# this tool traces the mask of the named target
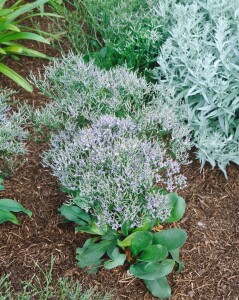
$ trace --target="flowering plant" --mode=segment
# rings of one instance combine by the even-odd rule
[[[186,242],[187,235],[185,231],[177,228],[162,230],[163,226],[159,225],[157,219],[153,219],[145,218],[140,226],[132,228],[130,224],[126,222],[117,230],[113,229],[109,226],[99,226],[97,217],[90,217],[90,215],[80,208],[80,199],[78,198],[70,205],[63,205],[60,209],[61,214],[67,219],[77,224],[76,230],[82,232],[90,233],[94,236],[88,239],[82,247],[77,249],[77,254],[78,266],[81,268],[88,267],[88,273],[92,273],[98,270],[99,265],[103,265],[107,269],[111,269],[123,265],[126,261],[130,266],[129,270],[132,275],[144,280],[147,287],[154,296],[162,298],[167,298],[171,296],[171,290],[166,277],[173,269],[176,262],[179,266],[178,271],[182,271],[183,265],[179,258],[179,248]],[[165,222],[172,222],[177,221],[183,216],[185,208],[185,200],[174,193],[168,195],[172,208],[171,213]],[[154,230],[159,232],[152,232]]]
[[[72,125],[67,126],[66,130],[54,136],[51,141],[51,149],[45,152],[43,160],[45,165],[50,167],[62,186],[64,191],[70,193],[71,203],[63,205],[60,209],[61,213],[69,220],[78,224],[77,230],[97,235],[87,241],[83,247],[77,250],[80,267],[91,266],[98,267],[105,252],[112,260],[105,263],[105,268],[111,268],[124,264],[126,258],[135,264],[131,266],[130,270],[133,275],[145,280],[147,286],[153,294],[162,296],[160,290],[163,284],[168,296],[170,290],[165,276],[172,271],[175,263],[178,259],[178,249],[185,241],[187,233],[178,229],[170,229],[154,234],[150,233],[154,227],[165,222],[175,222],[181,218],[185,210],[185,201],[172,191],[176,189],[185,187],[186,178],[180,174],[180,164],[167,157],[160,143],[147,140],[145,136],[140,136],[140,129],[131,119],[121,119],[110,116],[103,116],[88,128],[79,130]],[[131,253],[128,259],[125,253],[119,253],[127,250]],[[174,259],[165,259],[171,256]],[[167,244],[173,243],[172,247]]]
[[[27,151],[24,146],[24,142],[28,135],[28,131],[23,129],[21,126],[25,123],[24,116],[19,112],[15,112],[9,113],[10,108],[7,103],[8,98],[12,92],[9,92],[5,90],[0,90],[0,160],[1,164],[0,169],[0,176],[6,171],[5,166],[8,169],[12,167],[12,157],[15,155],[23,154]]]
[[[139,226],[143,218],[166,220],[170,213],[171,207],[168,198],[164,194],[185,186],[186,180],[184,176],[180,174],[180,164],[167,157],[165,151],[159,143],[149,141],[138,137],[139,129],[137,125],[128,119],[119,119],[109,116],[103,116],[89,128],[78,130],[69,125],[66,130],[53,137],[51,142],[52,148],[45,153],[43,160],[44,164],[51,167],[53,174],[57,177],[64,189],[80,199],[80,208],[97,217],[99,225],[109,224],[114,230],[121,227],[126,219],[132,227]],[[161,207],[156,212],[155,207]]]

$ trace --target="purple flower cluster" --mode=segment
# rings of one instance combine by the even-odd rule
[[[114,228],[119,228],[125,220],[131,222],[133,227],[140,225],[143,218],[147,217],[165,220],[170,213],[169,199],[158,192],[154,192],[156,185],[171,191],[177,188],[182,188],[185,184],[185,179],[180,173],[180,167],[178,163],[166,157],[165,152],[159,143],[150,142],[146,138],[138,137],[139,129],[135,123],[127,119],[120,119],[110,116],[103,116],[89,128],[80,130],[71,125],[64,131],[52,138],[51,143],[51,149],[45,153],[43,159],[45,166],[49,166],[62,185],[68,189],[78,193],[82,199],[81,208],[96,216],[100,225],[107,224]]]

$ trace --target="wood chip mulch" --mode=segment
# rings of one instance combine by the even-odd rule
[[[144,299],[157,299],[149,295],[144,285],[140,280],[127,277],[125,268],[119,268],[109,271],[102,269],[95,275],[90,276],[76,266],[75,251],[78,246],[82,246],[87,237],[83,234],[75,234],[73,225],[63,224],[58,214],[58,208],[67,199],[66,195],[60,192],[56,181],[48,169],[44,169],[41,164],[41,152],[47,148],[47,144],[33,141],[28,141],[28,154],[19,160],[20,165],[5,182],[5,191],[0,192],[0,198],[6,197],[16,199],[34,213],[31,219],[24,215],[20,214],[21,225],[17,226],[7,223],[0,225],[0,275],[9,274],[14,287],[17,291],[20,286],[20,281],[29,279],[35,274],[41,274],[36,264],[45,270],[49,270],[51,257],[55,256],[54,273],[54,279],[61,277],[67,277],[82,281],[85,287],[98,284],[99,288],[112,293],[112,299],[118,300],[129,299],[135,300]],[[182,250],[182,259],[185,264],[185,269],[180,274],[174,273],[170,278],[174,300],[238,300],[239,294],[239,232],[238,228],[239,208],[239,167],[233,164],[228,169],[228,181],[219,169],[212,169],[207,165],[200,174],[200,165],[194,158],[193,163],[183,168],[183,172],[188,178],[188,186],[182,193],[187,202],[187,211],[185,216],[178,226],[185,229],[188,234],[188,240]],[[46,63],[45,61],[23,58],[18,64],[18,71],[25,76],[29,74],[29,70],[36,72],[39,66],[42,71],[42,65]],[[18,96],[20,100],[40,106],[47,100],[35,90],[32,95],[21,90]],[[0,75],[1,87],[18,88],[9,80]]]

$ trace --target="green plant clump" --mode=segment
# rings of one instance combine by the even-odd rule
[[[26,153],[26,150],[24,146],[24,142],[28,135],[28,131],[21,126],[26,122],[24,116],[19,112],[9,112],[10,108],[7,103],[7,101],[12,93],[8,91],[4,90],[0,90],[0,163],[1,161],[0,168],[0,176],[1,176],[10,171],[13,166],[13,158],[17,155]]]
[[[139,71],[144,74],[151,77],[150,71],[155,65],[158,50],[165,38],[165,28],[167,21],[165,18],[159,18],[155,15],[154,6],[157,1],[153,0],[131,0],[125,1],[105,0],[101,1],[95,0],[68,0],[66,2],[71,9],[70,10],[65,7],[59,6],[56,9],[58,13],[66,18],[60,24],[58,21],[57,31],[65,32],[65,36],[69,43],[74,53],[81,53],[85,54],[84,58],[88,60],[93,57],[96,65],[103,68],[108,69],[116,65],[121,65],[126,64],[131,69]]]
[[[18,59],[19,56],[24,56],[46,58],[48,57],[46,55],[38,51],[26,47],[18,42],[20,40],[30,40],[44,43],[49,44],[49,41],[40,34],[44,33],[24,25],[24,21],[27,19],[30,19],[35,16],[41,16],[45,15],[52,16],[56,15],[49,13],[37,13],[33,11],[36,8],[38,8],[50,0],[38,0],[31,3],[22,4],[23,0],[16,1],[12,6],[5,8],[3,7],[7,0],[0,0],[0,61],[4,60],[6,56],[10,56],[15,59]],[[4,64],[0,62],[0,72],[9,77],[18,84],[28,91],[32,91],[31,85],[22,77]],[[39,33],[34,33],[35,30]]]
[[[57,177],[63,190],[70,195],[71,203],[61,207],[60,212],[67,219],[77,224],[76,230],[93,234],[93,238],[87,240],[83,247],[77,250],[77,257],[80,267],[90,267],[90,272],[95,271],[102,263],[108,270],[124,264],[126,260],[131,264],[130,271],[132,275],[144,280],[146,285],[153,295],[163,298],[170,297],[171,290],[167,282],[166,276],[173,270],[176,261],[182,269],[182,264],[179,260],[179,249],[184,243],[186,239],[186,232],[180,229],[169,229],[154,233],[150,232],[163,223],[175,222],[181,219],[185,210],[185,200],[172,191],[185,187],[186,179],[180,172],[180,164],[167,156],[162,144],[148,140],[140,134],[140,130],[136,123],[128,119],[122,119],[106,115],[93,123],[90,127],[80,130],[71,125],[51,139],[51,148],[44,153],[43,164],[52,169],[53,175]],[[109,262],[103,259],[104,254],[110,257]]]
[[[58,129],[64,127],[68,122],[77,124],[79,126],[85,125],[91,121],[97,120],[102,115],[110,114],[121,117],[133,116],[139,114],[152,93],[152,86],[143,78],[138,77],[136,73],[127,69],[125,66],[118,66],[108,71],[99,69],[92,62],[86,63],[81,55],[75,55],[71,53],[47,66],[43,75],[35,76],[32,75],[32,81],[39,89],[44,94],[53,100],[43,108],[32,111],[28,107],[28,114],[36,128],[39,127],[47,127],[51,129]]]
[[[191,111],[186,120],[193,131],[194,143],[198,150],[197,155],[201,162],[202,166],[208,161],[214,168],[217,164],[226,176],[226,167],[230,161],[239,164],[239,57],[238,45],[239,39],[238,33],[239,2],[223,0],[198,1],[180,1],[180,3],[173,3],[170,9],[167,9],[167,13],[170,17],[169,36],[160,50],[158,61],[157,75],[160,81],[167,83],[175,92],[175,105],[179,104]],[[160,19],[162,10],[156,9]]]

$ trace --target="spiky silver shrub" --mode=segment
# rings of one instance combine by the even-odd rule
[[[70,126],[58,135],[53,136],[50,149],[44,155],[43,161],[44,165],[50,167],[62,186],[73,192],[78,192],[81,199],[80,207],[96,216],[100,225],[107,224],[117,229],[126,221],[131,222],[132,226],[139,226],[144,217],[157,218],[163,221],[169,216],[171,210],[168,197],[160,193],[160,188],[165,188],[168,192],[185,186],[185,177],[180,174],[180,164],[165,156],[163,145],[138,138],[139,128],[135,123],[127,119],[120,119],[109,116],[103,116],[89,128],[80,130]]]
[[[239,66],[239,37],[238,32],[239,8],[239,1],[215,0],[185,0],[181,1],[159,1],[158,7],[154,9],[160,19],[163,13],[169,16],[169,36],[165,43],[162,47],[158,59],[158,79],[163,80],[175,89],[176,95],[174,103],[178,104],[185,100],[185,104],[192,110],[187,120],[194,133],[194,141],[198,151],[197,155],[203,165],[208,160],[213,166],[218,165],[226,174],[226,167],[231,160],[239,165],[239,78],[238,74]]]
[[[108,71],[102,70],[94,66],[93,62],[85,63],[81,55],[70,54],[57,61],[56,60],[50,65],[45,68],[45,73],[37,77],[32,75],[32,81],[40,90],[44,94],[49,97],[54,101],[46,105],[44,108],[36,110],[33,114],[33,121],[37,126],[44,125],[53,128],[64,126],[67,121],[78,123],[95,120],[100,116],[106,114],[110,114],[122,117],[133,114],[144,106],[147,98],[151,92],[151,87],[144,78],[138,78],[136,73],[132,72],[125,67],[117,67]]]
[[[1,165],[10,164],[11,162],[11,158],[14,156],[25,153],[26,151],[24,147],[24,141],[29,133],[21,127],[24,122],[24,118],[20,113],[16,112],[9,113],[10,108],[7,104],[7,100],[11,93],[4,90],[0,90],[0,155]],[[0,166],[0,175],[2,171],[2,169]]]

